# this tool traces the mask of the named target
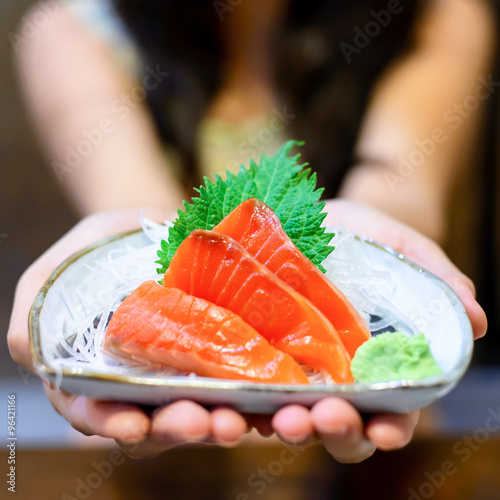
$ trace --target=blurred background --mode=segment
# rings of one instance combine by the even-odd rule
[[[16,393],[18,403],[17,498],[37,500],[67,498],[120,499],[273,499],[418,499],[422,498],[491,500],[500,498],[500,435],[485,428],[488,417],[500,416],[500,332],[499,199],[499,132],[500,116],[499,95],[497,91],[488,102],[488,110],[474,168],[455,190],[450,220],[450,234],[445,249],[459,267],[472,277],[477,285],[479,301],[486,308],[490,325],[488,336],[477,343],[472,369],[450,395],[423,412],[422,423],[413,442],[403,451],[377,454],[361,465],[338,465],[319,447],[291,451],[286,464],[282,459],[283,446],[273,439],[257,442],[253,437],[231,450],[203,447],[189,447],[173,450],[157,458],[138,462],[112,455],[113,447],[104,440],[82,437],[51,409],[36,378],[20,368],[11,360],[4,335],[0,345],[0,413],[6,415],[7,394]],[[20,18],[31,2],[24,0],[0,0],[0,270],[0,330],[6,333],[16,283],[23,270],[79,220],[77,215],[62,194],[54,173],[47,167],[23,106],[14,66],[14,56],[9,35],[15,32]],[[4,479],[8,469],[6,451],[0,451],[0,471]],[[500,80],[497,64],[493,81]],[[0,497],[4,498],[6,487],[3,481]],[[5,419],[0,436],[7,432]],[[106,468],[115,458],[116,465]]]

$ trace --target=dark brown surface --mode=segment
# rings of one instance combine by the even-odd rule
[[[339,465],[319,447],[311,447],[294,455],[282,455],[284,448],[278,445],[268,446],[241,446],[231,450],[204,447],[175,449],[155,459],[134,461],[111,449],[71,451],[54,450],[36,451],[17,450],[16,495],[17,500],[71,500],[77,498],[90,498],[94,500],[298,500],[418,500],[422,498],[432,498],[436,500],[498,500],[500,488],[500,439],[491,438],[467,454],[463,436],[453,440],[419,440],[400,452],[385,453],[379,452],[361,465]],[[0,458],[2,472],[6,467],[7,455],[2,451]],[[116,465],[112,467],[103,463],[115,460]],[[280,461],[280,456],[285,456],[287,465]],[[100,463],[102,473],[97,472]]]

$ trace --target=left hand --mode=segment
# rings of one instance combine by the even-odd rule
[[[378,448],[382,450],[393,450],[403,447],[410,441],[419,416],[418,411],[406,414],[379,414],[372,417],[364,424],[359,413],[347,402],[339,398],[327,398],[317,403],[311,410],[297,405],[289,406],[278,411],[272,421],[273,427],[283,440],[292,443],[311,442],[316,434],[333,457],[342,462],[358,462],[367,458]],[[472,326],[474,338],[480,338],[486,333],[487,323],[485,313],[475,299],[475,290],[473,282],[459,270],[447,257],[439,246],[413,229],[365,205],[344,200],[338,199],[328,201],[325,209],[328,214],[324,224],[337,226],[341,223],[349,230],[369,236],[382,243],[390,246],[447,282],[454,290],[463,303]]]
[[[402,448],[410,442],[419,417],[419,411],[403,414],[380,414],[373,416],[365,425],[359,412],[347,401],[338,397],[329,397],[318,402],[310,410],[302,406],[293,405],[280,409],[274,416],[271,424],[283,441],[293,444],[303,444],[312,443],[318,437],[327,451],[339,462],[350,463],[360,462],[371,456],[378,449],[387,451]]]

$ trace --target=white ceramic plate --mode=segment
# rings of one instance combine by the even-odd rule
[[[140,282],[151,278],[137,262],[137,269],[124,269],[120,272],[92,272],[109,258],[110,250],[117,255],[130,250],[151,248],[151,242],[141,230],[108,238],[76,253],[58,267],[38,294],[31,310],[29,322],[32,351],[40,375],[66,391],[103,400],[119,400],[151,405],[159,405],[186,398],[205,404],[229,404],[244,412],[270,413],[287,404],[297,403],[309,406],[327,396],[340,396],[351,402],[361,411],[377,412],[381,411],[406,412],[426,406],[452,389],[466,370],[471,358],[473,342],[471,327],[462,303],[446,283],[393,250],[361,236],[353,237],[346,255],[355,260],[358,249],[369,263],[375,277],[390,276],[389,286],[384,286],[390,304],[402,313],[403,320],[395,328],[404,330],[408,320],[426,335],[432,352],[443,371],[441,375],[423,379],[365,384],[294,386],[231,381],[189,376],[168,376],[131,370],[103,369],[85,361],[75,361],[65,346],[74,338],[76,324],[93,320],[88,311],[95,311],[95,302],[105,302],[108,295],[119,289],[124,296],[133,290]],[[154,254],[146,254],[142,257],[151,262],[154,274]]]

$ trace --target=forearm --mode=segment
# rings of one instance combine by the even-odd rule
[[[18,67],[26,101],[36,129],[47,155],[47,162],[53,169],[66,193],[82,216],[99,211],[146,206],[154,206],[168,210],[178,207],[183,197],[180,187],[168,165],[156,135],[150,115],[145,109],[143,88],[114,61],[106,46],[88,34],[71,13],[63,9],[18,53]]]
[[[179,207],[182,197],[181,189],[171,170],[155,137],[150,119],[142,109],[131,110],[127,118],[122,120],[119,116],[102,108],[78,117],[70,117],[71,123],[67,125],[63,120],[46,128],[44,140],[48,154],[49,161],[63,187],[80,213],[86,215],[102,211],[149,206],[171,211]],[[99,124],[106,124],[105,128]]]
[[[451,185],[466,163],[478,132],[484,108],[492,91],[488,81],[493,49],[494,30],[489,11],[485,3],[468,0],[438,0],[429,10],[419,26],[413,51],[389,68],[374,91],[362,129],[357,149],[360,162],[348,175],[341,191],[341,196],[370,204],[414,227],[431,237],[440,240],[444,237],[444,219],[447,199]],[[466,25],[470,32],[460,33],[460,28]]]

